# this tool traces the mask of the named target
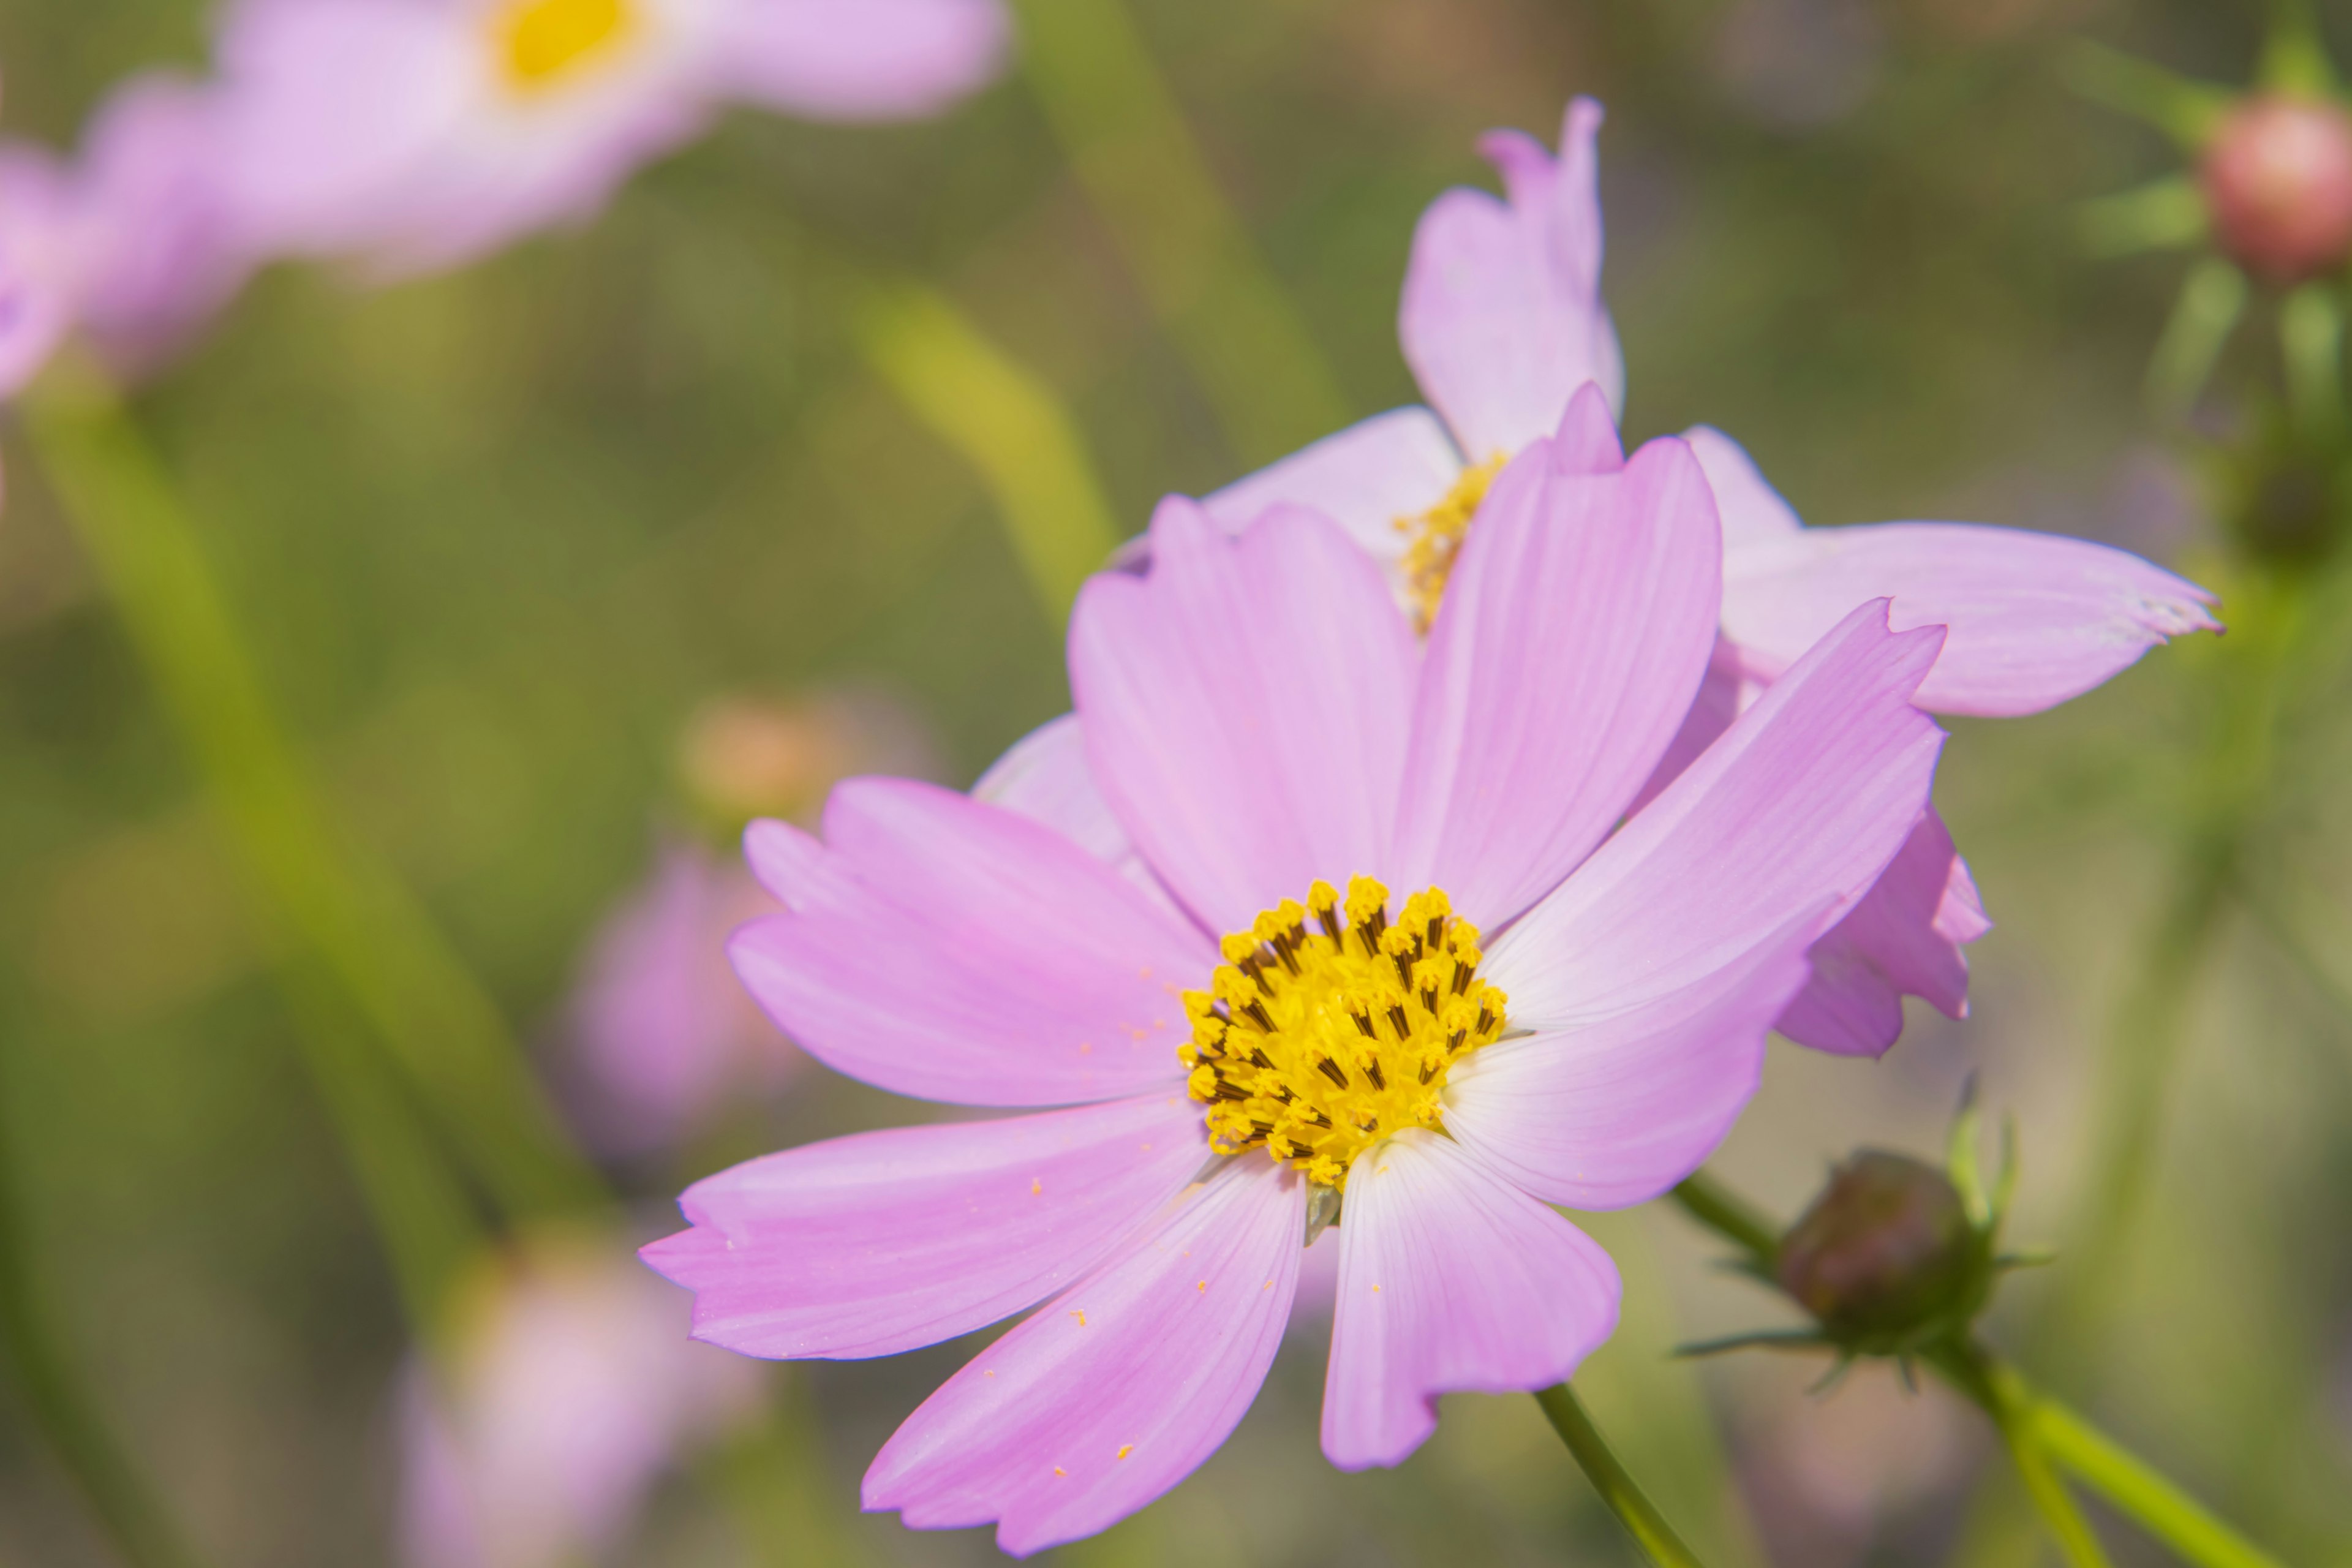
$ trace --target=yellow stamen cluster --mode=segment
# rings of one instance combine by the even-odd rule
[[[1413,1127],[1438,1128],[1446,1072],[1461,1056],[1497,1038],[1505,1026],[1505,994],[1475,975],[1481,957],[1476,929],[1452,915],[1446,895],[1435,887],[1408,898],[1395,924],[1388,921],[1386,888],[1371,878],[1352,878],[1344,905],[1328,882],[1315,882],[1306,907],[1289,900],[1258,916],[1249,932],[1226,935],[1210,989],[1183,994],[1192,1036],[1180,1050],[1192,1096],[1206,1104],[1213,1147],[1228,1155],[1261,1145],[1323,1186],[1340,1190],[1354,1154],[1377,1139]]]
[[[494,16],[493,27],[501,68],[509,87],[522,90],[540,89],[619,42],[637,26],[635,0],[512,0]]]
[[[1507,459],[1500,453],[1465,468],[1444,498],[1426,512],[1396,520],[1393,526],[1408,539],[1402,571],[1419,629],[1425,633],[1433,623],[1464,539],[1477,509]]]

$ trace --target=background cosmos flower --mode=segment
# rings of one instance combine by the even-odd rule
[[[1625,371],[1599,285],[1602,238],[1595,151],[1601,107],[1581,97],[1569,107],[1559,159],[1519,132],[1491,132],[1479,145],[1503,176],[1507,197],[1454,189],[1433,202],[1416,230],[1398,322],[1402,353],[1433,406],[1398,409],[1364,421],[1206,498],[1209,511],[1236,528],[1282,501],[1311,506],[1330,515],[1393,574],[1400,595],[1427,621],[1445,586],[1447,569],[1501,461],[1551,427],[1576,388],[1590,383],[1622,407]],[[1731,438],[1703,426],[1685,432],[1716,491],[1723,523],[1723,640],[1691,715],[1691,732],[1670,752],[1662,781],[1705,746],[1746,700],[1861,602],[1891,596],[1895,626],[1948,625],[1946,649],[1917,695],[1929,710],[2000,716],[2035,712],[2096,687],[2172,635],[2214,627],[2204,590],[2126,552],[2078,539],[1984,525],[1922,522],[1806,530]],[[1901,1034],[1903,995],[1917,994],[1955,1018],[1966,1013],[1967,966],[1960,948],[1990,930],[1972,881],[1940,818],[1928,812],[1877,894],[1856,909],[1815,956],[1815,978],[1780,1025],[1792,1039],[1843,1054],[1880,1054]]]
[[[1055,1298],[955,1375],[883,1448],[865,1484],[867,1506],[922,1528],[993,1521],[1016,1554],[1100,1530],[1173,1486],[1214,1449],[1247,1409],[1289,1316],[1309,1210],[1296,1150],[1203,1169],[1208,986],[1222,931],[1271,938],[1318,879],[1444,889],[1512,1038],[1418,1058],[1441,973],[1413,966],[1380,1025],[1336,1020],[1381,1005],[1344,987],[1290,993],[1267,957],[1258,986],[1295,1030],[1259,1054],[1327,1039],[1317,1068],[1386,1118],[1332,1132],[1346,1185],[1322,1446],[1342,1467],[1396,1464],[1433,1431],[1440,1392],[1529,1390],[1565,1379],[1614,1326],[1614,1267],[1546,1204],[1607,1209],[1643,1201],[1680,1180],[1715,1146],[1754,1089],[1768,1026],[1804,980],[1803,950],[1877,877],[1924,809],[1941,733],[1907,699],[1941,646],[1939,631],[1890,634],[1882,604],[1864,606],[1826,637],[1621,831],[1704,676],[1716,637],[1720,581],[1712,500],[1683,442],[1656,441],[1626,464],[1596,398],[1498,479],[1423,649],[1377,567],[1326,518],[1277,508],[1235,538],[1191,501],[1165,502],[1142,577],[1095,579],[1081,596],[1069,643],[1077,719],[1031,741],[974,799],[902,781],[854,781],[836,791],[821,842],[781,823],[755,825],[746,842],[755,870],[789,911],[746,928],[732,945],[745,984],[808,1050],[842,1071],[908,1095],[977,1106],[1066,1106],[1027,1117],[899,1129],[763,1157],[698,1184],[685,1196],[691,1228],[645,1255],[697,1295],[697,1333],[755,1354],[877,1356],[953,1337]],[[1254,1091],[1339,1105],[1316,1085],[1302,1053]],[[1216,984],[1237,1016],[1256,1005],[1238,969]],[[1226,935],[1227,963],[1255,963],[1253,938]],[[1066,836],[1024,813],[1055,799]]]
[[[744,101],[815,119],[865,121],[929,115],[990,79],[1003,58],[1006,23],[996,0],[247,0],[231,14],[219,43],[230,133],[225,173],[244,224],[260,246],[277,254],[365,257],[377,269],[399,274],[448,266],[488,251],[540,226],[591,215],[637,166],[700,133],[721,105]]]

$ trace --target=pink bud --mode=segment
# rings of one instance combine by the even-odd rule
[[[2352,255],[2352,115],[2332,102],[2263,95],[2249,100],[2227,114],[2205,153],[2200,174],[2220,246],[2231,258],[2263,279],[2280,283],[2299,281],[2338,268]]]

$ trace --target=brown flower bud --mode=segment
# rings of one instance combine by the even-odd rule
[[[1780,1287],[1815,1316],[1830,1338],[1867,1349],[1885,1349],[1948,1321],[1962,1321],[1979,1303],[1987,1279],[1983,1241],[1970,1223],[1962,1198],[1944,1171],[1907,1156],[1866,1149],[1834,1169],[1828,1186],[1781,1241],[1776,1271]]]
[[[2277,283],[2294,283],[2341,268],[2352,254],[2352,114],[2334,102],[2263,94],[2247,100],[2225,116],[2204,153],[2199,174],[2220,247],[2232,259],[2257,277]]]

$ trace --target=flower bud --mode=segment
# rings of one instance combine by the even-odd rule
[[[1776,1270],[1780,1288],[1815,1316],[1829,1338],[1864,1351],[1885,1351],[1929,1337],[1939,1325],[1963,1321],[1981,1300],[1988,1276],[1983,1238],[1970,1222],[1962,1197],[1944,1171],[1905,1155],[1864,1150],[1833,1170],[1829,1184],[1781,1242]]]
[[[2225,116],[2206,149],[2199,173],[2220,248],[2246,270],[2274,283],[2294,283],[2339,268],[2352,256],[2352,113],[2330,101],[2261,94],[2246,100]]]

